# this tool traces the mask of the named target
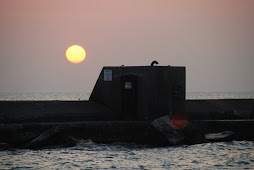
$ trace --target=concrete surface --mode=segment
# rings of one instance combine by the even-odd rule
[[[0,124],[19,123],[32,123],[55,122],[61,122],[84,121],[100,121],[115,120],[117,117],[115,112],[114,114],[111,110],[104,106],[90,101],[0,101]]]
[[[10,144],[11,147],[21,147],[35,139],[42,134],[53,127],[59,126],[64,129],[61,133],[57,133],[54,139],[57,144],[66,138],[73,137],[77,139],[91,139],[95,142],[101,142],[105,143],[116,142],[126,142],[149,143],[143,136],[150,125],[152,121],[121,121],[119,118],[119,113],[115,113],[105,106],[88,101],[0,101],[0,143],[6,144]],[[233,140],[254,140],[254,111],[254,99],[232,99],[228,100],[186,100],[186,113],[189,117],[189,121],[196,127],[201,130],[203,134],[212,133],[219,133],[225,131],[230,131],[234,132]]]

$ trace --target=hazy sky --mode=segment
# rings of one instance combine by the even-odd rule
[[[99,1],[93,0],[89,1],[61,0],[50,1],[18,0],[0,0],[0,92],[70,92],[74,91],[91,92],[99,74],[103,66],[138,65],[149,65],[153,60],[157,60],[160,65],[186,66],[187,80],[186,84],[188,92],[195,91],[199,92],[206,91],[254,91],[254,0],[215,0],[185,1],[177,0],[173,1],[167,0],[103,0]],[[65,52],[68,47],[75,44],[83,46],[87,53],[85,61],[79,64],[71,64],[65,57]]]

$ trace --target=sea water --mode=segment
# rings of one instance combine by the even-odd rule
[[[38,150],[18,149],[10,151],[0,151],[0,169],[254,169],[254,141],[242,141],[222,142],[201,144],[164,147],[152,147],[144,145],[138,145],[134,143],[123,143],[101,144],[97,144],[92,141],[84,141],[80,140],[76,146],[65,148],[55,148]],[[4,93],[0,95],[0,100],[87,100],[90,94],[84,93],[27,93],[13,94]],[[221,92],[219,93],[187,93],[187,99],[211,99],[254,98],[254,92],[238,93]]]
[[[80,92],[48,92],[34,93],[30,92],[24,93],[17,93],[11,92],[13,93],[0,93],[0,101],[2,100],[6,101],[25,100],[33,101],[54,100],[62,100],[69,101],[84,100],[88,100],[90,95],[90,93]],[[191,92],[187,92],[186,97],[186,99],[236,99],[254,99],[254,92]]]
[[[254,169],[254,141],[239,141],[227,142],[211,143],[192,145],[186,145],[170,147],[158,147],[152,148],[147,146],[123,143],[103,144],[96,144],[90,141],[81,141],[74,147],[37,150],[22,150],[6,151],[0,152],[0,169],[25,169],[29,168],[34,169]]]

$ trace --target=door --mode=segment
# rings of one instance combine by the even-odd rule
[[[122,93],[122,112],[123,116],[122,116],[124,120],[137,120],[137,77],[133,75],[126,75],[121,77]]]

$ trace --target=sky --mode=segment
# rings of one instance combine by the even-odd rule
[[[149,65],[153,60],[157,60],[160,66],[166,65],[186,67],[186,92],[209,92],[232,91],[243,92],[254,91],[254,0],[192,0],[188,1],[180,0],[89,0],[49,0],[40,1],[28,0],[0,0],[0,93],[20,92],[91,92],[101,70],[103,66],[144,66]],[[85,59],[82,63],[76,64],[70,63],[64,55],[68,47],[75,44],[80,45],[85,49],[87,54]]]

